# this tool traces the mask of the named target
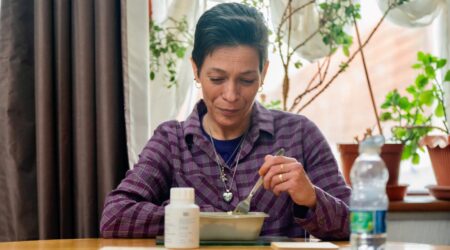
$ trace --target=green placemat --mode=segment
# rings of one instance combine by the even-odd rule
[[[235,240],[231,241],[227,240],[200,240],[200,245],[203,246],[213,246],[217,245],[224,246],[270,246],[271,242],[275,241],[280,242],[280,241],[285,242],[290,242],[294,241],[293,239],[283,236],[264,236],[260,237],[255,240]],[[157,236],[156,239],[156,244],[159,245],[164,245],[164,237],[162,236]]]

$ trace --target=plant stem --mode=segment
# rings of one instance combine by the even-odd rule
[[[294,100],[293,103],[288,111],[292,112],[296,106],[300,103],[304,96],[305,96],[319,87],[323,84],[325,78],[326,78],[330,64],[331,59],[331,55],[327,56],[323,63],[319,67],[317,71],[310,81],[305,89],[302,94],[298,95]],[[319,75],[319,81],[315,86],[311,87],[312,84]],[[325,64],[326,64],[325,69],[323,76],[320,75],[322,69]]]
[[[288,73],[288,67],[286,67],[285,76],[283,84],[283,110],[286,111],[287,109],[287,102],[289,91],[290,83]],[[286,65],[289,65],[291,60],[291,55],[289,52],[291,39],[292,27],[292,18],[289,18],[288,27],[288,37],[286,51],[286,56],[287,54],[286,61]],[[289,0],[288,7],[289,15],[287,16],[291,17],[292,15],[292,0]]]
[[[289,65],[293,54],[295,49],[291,52],[289,52],[291,39],[292,19],[293,14],[297,12],[311,4],[315,3],[315,0],[310,1],[292,10],[292,0],[289,0],[287,5],[283,12],[280,23],[277,28],[277,41],[278,49],[283,66],[285,74],[283,82],[282,90],[283,106],[283,110],[287,111],[287,101],[289,92],[290,84],[290,80],[288,75]],[[281,32],[282,28],[286,21],[288,21],[288,38],[286,51],[285,58],[282,49],[282,42]],[[313,36],[309,36],[303,43],[303,44],[310,40]],[[298,48],[298,46],[295,47]]]
[[[377,108],[374,97],[370,79],[365,59],[363,47],[362,47],[360,34],[357,22],[355,18],[353,16],[353,20],[356,32],[359,47],[361,48],[360,53],[364,69],[366,80],[368,87],[373,108],[377,124],[377,125],[380,135],[384,135],[383,134],[381,127],[380,120],[378,115]]]
[[[292,56],[296,50],[303,46],[309,41],[317,34],[319,33],[319,28],[316,30],[305,39],[305,40],[294,47],[290,54],[290,56]]]
[[[285,22],[289,19],[291,19],[292,15],[311,4],[313,4],[317,1],[316,0],[312,0],[308,2],[292,10],[291,10],[290,14],[286,16],[286,13],[287,9],[289,6],[287,6],[283,13],[282,18],[279,25],[278,26],[278,30],[282,28],[281,27],[284,23]],[[288,5],[293,1],[291,0],[290,0]]]
[[[449,134],[449,129],[447,123],[447,113],[444,101],[444,92],[441,86],[438,82],[436,78],[434,79],[435,83],[434,85],[439,89],[439,94],[438,99],[443,108],[444,116],[444,121],[443,121],[445,128],[447,134]]]
[[[348,65],[355,58],[356,54],[360,52],[360,50],[366,46],[380,26],[386,17],[388,13],[394,6],[395,5],[391,5],[385,12],[367,38],[363,44],[349,57],[345,63],[346,64]],[[311,99],[298,109],[297,113],[299,113],[309,105],[324,91],[334,82],[334,80],[346,69],[342,68],[341,69],[337,71],[325,85],[325,86],[316,93],[315,93]]]

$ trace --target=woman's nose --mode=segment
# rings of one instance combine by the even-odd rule
[[[225,84],[224,87],[223,93],[222,95],[225,100],[229,102],[233,102],[237,100],[239,97],[240,96],[239,89],[236,83],[231,80]]]

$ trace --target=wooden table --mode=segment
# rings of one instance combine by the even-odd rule
[[[138,250],[148,250],[163,249],[163,246],[155,246],[155,239],[70,239],[68,240],[44,240],[32,241],[8,242],[0,243],[0,250],[19,250],[37,249],[42,250],[65,249],[69,250],[72,249],[95,250],[99,249],[106,250],[117,250],[121,249]],[[394,243],[388,242],[387,249],[399,250],[406,249],[416,249],[439,250],[450,250],[450,246],[436,246],[425,244],[401,243]],[[265,250],[272,249],[268,246],[234,246],[230,247],[218,246],[211,246],[203,247],[203,246],[199,249],[218,249],[241,250],[247,249],[256,250]],[[348,242],[332,242],[342,247],[339,249],[349,249],[349,245]]]

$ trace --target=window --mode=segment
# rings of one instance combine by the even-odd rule
[[[333,149],[337,160],[340,165],[339,153],[337,151],[336,143],[352,143],[355,136],[360,136],[370,127],[376,134],[376,120],[371,103],[360,55],[357,55],[346,71],[340,75],[326,91],[301,113],[316,123],[328,140]],[[395,88],[402,90],[414,81],[417,74],[410,66],[416,61],[417,51],[423,51],[434,53],[437,45],[433,43],[438,24],[435,20],[431,25],[419,28],[407,28],[398,26],[385,19],[364,50],[366,60],[378,110],[387,93]],[[421,154],[421,161],[418,166],[406,161],[401,163],[400,183],[409,184],[409,192],[424,191],[426,185],[435,183],[434,177],[427,152]],[[270,65],[263,92],[268,100],[281,100],[281,88],[283,77],[283,69],[278,55],[270,52],[269,57]],[[380,18],[382,14],[375,1],[360,1],[362,18],[358,23],[362,39],[364,41]],[[300,70],[291,70],[290,75],[291,81],[290,102],[301,91],[315,72],[317,67],[316,63],[305,63]],[[335,72],[341,61],[347,58],[339,51],[333,58],[334,64],[330,66],[330,71]],[[226,1],[214,0],[208,0],[207,8]],[[353,44],[357,43],[356,37]],[[356,45],[350,48],[354,50]]]
[[[328,140],[340,165],[336,144],[353,142],[355,136],[362,136],[368,127],[376,133],[376,120],[370,100],[369,92],[360,55],[358,55],[349,66],[347,70],[339,76],[329,88],[301,113],[316,123]],[[368,45],[364,48],[364,52],[377,107],[382,103],[387,92],[396,88],[402,90],[408,85],[413,83],[417,73],[410,67],[416,60],[416,55],[419,50],[433,53],[433,31],[435,30],[436,22],[429,26],[418,28],[407,28],[397,26],[386,19],[372,38]],[[415,165],[406,161],[402,162],[399,182],[409,184],[409,192],[413,191],[424,190],[426,185],[435,183],[427,152],[422,154],[420,165]],[[361,1],[361,12],[362,18],[358,23],[363,41],[381,17],[381,11],[373,11],[379,9],[375,1]],[[280,68],[276,68],[279,58],[275,55],[270,56],[271,66],[265,85],[265,91],[268,99],[281,99],[281,78],[283,74]],[[317,64],[305,64],[304,68],[292,72],[290,98],[294,97],[296,91],[301,90],[316,71]],[[333,73],[345,56],[338,52],[334,59],[335,63],[330,69]],[[353,44],[357,43],[356,37]]]

